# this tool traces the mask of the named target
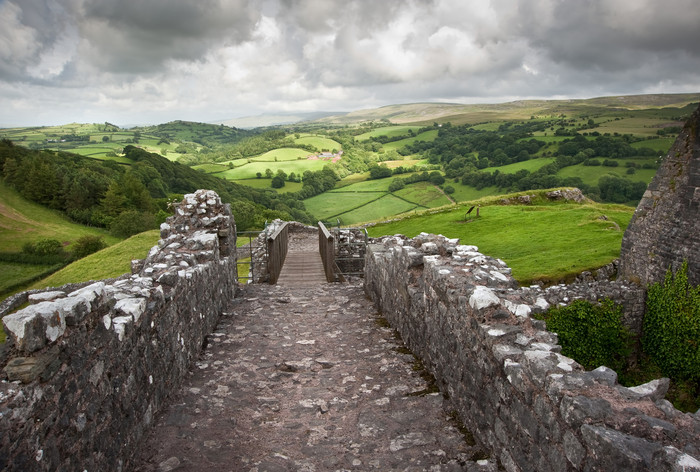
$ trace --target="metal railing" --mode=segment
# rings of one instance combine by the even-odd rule
[[[334,237],[327,229],[323,222],[319,221],[318,223],[319,233],[319,250],[322,260],[327,282],[335,282],[335,258]]]
[[[241,231],[237,233],[237,239],[248,238],[248,244],[237,247],[237,254],[238,280],[242,281],[241,279],[255,282],[261,277],[261,273],[266,265],[267,261],[267,246],[261,242],[258,237],[262,231]],[[258,248],[264,253],[262,260],[256,253]],[[247,275],[242,275],[240,270],[244,268]]]
[[[338,228],[334,230],[336,244],[335,255],[335,262],[337,267],[339,267],[339,272],[344,276],[364,276],[364,259],[369,237],[366,228],[346,228],[342,229]],[[350,233],[359,233],[363,236],[361,239],[354,238]],[[340,232],[346,232],[347,236],[343,238]]]
[[[267,239],[268,270],[269,278],[269,284],[276,284],[285,261],[288,248],[288,223],[285,222],[271,235]]]

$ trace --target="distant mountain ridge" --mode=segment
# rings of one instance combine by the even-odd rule
[[[509,119],[526,119],[533,116],[554,115],[566,113],[574,107],[579,111],[584,107],[590,108],[592,112],[614,108],[629,109],[672,107],[682,108],[690,103],[700,102],[700,93],[686,93],[682,94],[663,94],[623,95],[582,99],[540,100],[520,100],[502,103],[488,104],[426,103],[414,103],[384,106],[379,108],[360,110],[322,118],[316,121],[326,124],[347,124],[365,121],[387,120],[395,124],[429,124],[433,121],[443,122],[452,121],[453,123]]]
[[[447,121],[460,122],[461,118],[481,116],[485,119],[521,119],[536,115],[544,115],[564,113],[571,107],[589,107],[593,110],[614,108],[631,109],[666,107],[682,107],[693,102],[700,102],[700,93],[682,93],[678,94],[649,94],[608,96],[580,99],[528,99],[499,103],[469,104],[442,102],[422,102],[388,105],[376,108],[364,109],[345,112],[330,112],[332,111],[275,113],[255,115],[210,122],[245,129],[295,124],[305,122],[317,122],[323,124],[349,124],[361,122],[387,120],[393,124],[428,123],[432,120],[442,122]]]
[[[293,124],[310,121],[315,121],[326,117],[346,114],[343,112],[328,112],[321,111],[317,112],[281,113],[263,114],[236,118],[220,121],[215,121],[211,124],[222,124],[226,126],[244,129],[251,129],[261,127],[266,127]]]

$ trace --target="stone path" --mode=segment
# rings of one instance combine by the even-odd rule
[[[171,406],[156,418],[154,428],[133,463],[133,471],[367,471],[425,471],[496,470],[495,465],[486,461],[471,462],[480,454],[449,417],[442,394],[432,393],[418,362],[403,346],[366,298],[360,285],[323,284],[316,287],[292,290],[281,286],[246,285],[209,339],[207,347],[184,386],[173,396]]]

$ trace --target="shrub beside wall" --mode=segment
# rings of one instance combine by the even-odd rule
[[[667,375],[680,379],[700,383],[700,286],[694,287],[689,283],[687,272],[688,266],[685,261],[674,276],[670,268],[666,274],[664,282],[654,284],[649,288],[647,298],[647,312],[644,319],[644,328],[643,345],[645,352],[651,356]]]

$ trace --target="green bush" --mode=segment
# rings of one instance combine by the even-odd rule
[[[47,256],[60,255],[63,251],[62,243],[56,239],[46,238],[35,241],[25,243],[22,248],[23,252],[30,255],[41,256]]]
[[[660,366],[666,376],[683,380],[700,381],[700,286],[694,287],[689,283],[687,273],[687,262],[684,262],[674,276],[670,268],[666,274],[664,282],[653,284],[649,289],[647,295],[646,312],[643,324],[643,334],[642,343],[644,351]]]
[[[72,246],[72,254],[75,259],[79,259],[105,248],[107,245],[101,236],[90,235],[86,235],[79,238]]]
[[[627,328],[622,325],[622,305],[616,305],[611,299],[604,299],[599,306],[583,300],[577,300],[567,306],[551,308],[543,317],[549,330],[557,333],[562,347],[562,354],[572,358],[582,365],[587,369],[593,369],[603,365],[618,371],[625,367],[627,358],[631,352],[632,337]]]

